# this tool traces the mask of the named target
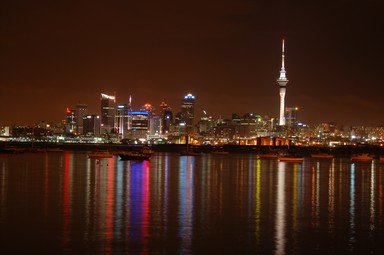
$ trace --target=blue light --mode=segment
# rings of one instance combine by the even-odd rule
[[[185,96],[184,99],[195,99],[195,97],[191,94],[189,94]]]
[[[136,111],[132,112],[129,112],[129,115],[148,115],[148,112],[146,111]]]

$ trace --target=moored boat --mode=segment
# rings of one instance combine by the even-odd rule
[[[97,150],[99,151],[94,151],[88,154],[88,158],[112,158],[113,156],[113,154],[108,151]]]
[[[314,153],[316,154],[311,154],[311,158],[322,159],[332,159],[334,156],[332,154],[328,153]]]
[[[202,154],[202,152],[200,151],[183,151],[185,152],[181,152],[180,155],[183,156],[201,156]]]
[[[352,155],[351,160],[353,161],[368,162],[373,160],[373,155],[372,155],[368,153],[359,153],[361,154],[356,154]]]
[[[230,153],[227,151],[212,151],[211,154],[222,155],[227,155]]]
[[[25,151],[25,149],[24,148],[12,147],[4,147],[0,148],[0,153],[24,153]]]
[[[149,160],[152,154],[144,151],[122,151],[118,153],[118,154],[121,160]]]
[[[292,154],[288,154],[284,155],[281,155],[278,157],[279,161],[294,162],[301,162],[303,161],[303,157],[298,155]]]
[[[277,159],[279,157],[278,153],[261,153],[257,154],[258,158],[259,158],[268,159],[266,158],[273,159]]]

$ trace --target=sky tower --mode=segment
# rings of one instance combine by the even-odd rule
[[[279,83],[280,102],[279,124],[281,126],[285,125],[285,119],[284,115],[285,105],[285,100],[286,86],[288,82],[288,79],[286,78],[286,74],[284,62],[285,55],[284,54],[284,48],[285,40],[283,37],[282,42],[282,66],[280,72],[280,76],[277,80],[278,85]]]

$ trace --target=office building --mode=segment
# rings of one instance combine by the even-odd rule
[[[76,132],[77,122],[76,124],[77,118],[76,110],[72,109],[71,109],[67,107],[66,110],[66,120],[65,133],[68,134],[75,134]]]
[[[129,123],[128,125],[129,117],[129,108],[127,104],[121,104],[117,106],[116,117],[116,128],[118,132],[121,136],[123,138],[127,138],[128,136],[128,131]]]
[[[85,104],[80,104],[80,103],[76,105],[77,111],[77,124],[76,133],[79,134],[83,134],[83,119],[87,114],[87,105]]]
[[[100,117],[97,115],[87,115],[83,117],[83,134],[87,136],[95,136],[100,135]]]
[[[146,140],[149,134],[149,113],[146,111],[133,111],[129,113],[129,114],[132,120],[130,133],[130,137],[128,138],[135,140]]]
[[[101,134],[110,133],[114,130],[115,126],[115,105],[116,99],[115,101],[115,96],[105,95],[107,94],[101,94],[101,104],[100,121],[101,129],[100,127]]]
[[[297,125],[298,123],[298,118],[297,120],[298,112],[298,107],[286,107],[285,110],[285,124],[288,126],[293,127]]]
[[[170,132],[171,125],[173,121],[173,115],[171,107],[170,107],[164,102],[163,101],[160,105],[160,126],[161,133],[162,135],[166,134]]]
[[[181,108],[181,119],[184,124],[185,122],[185,133],[189,135],[194,134],[194,113],[195,97],[191,94],[187,94],[182,101]]]

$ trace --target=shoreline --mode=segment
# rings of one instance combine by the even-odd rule
[[[187,150],[188,149],[198,150],[204,153],[210,153],[218,150],[233,153],[267,153],[281,151],[288,151],[288,146],[272,146],[250,145],[235,145],[227,144],[218,146],[208,145],[191,145],[187,146],[186,144],[156,144],[154,145],[147,145],[155,152],[170,152],[179,153]],[[41,149],[79,150],[88,151],[100,149],[111,150],[126,150],[137,147],[141,147],[144,145],[124,144],[107,144],[103,143],[101,144],[79,143],[54,143],[36,142],[32,144],[31,142],[0,142],[0,149],[13,148],[19,148],[26,149],[30,148]],[[289,152],[305,156],[309,156],[312,154],[320,152],[326,152],[336,156],[349,156],[360,153],[369,153],[376,156],[380,156],[384,155],[384,147],[372,145],[362,145],[358,146],[337,146],[333,147],[323,146],[289,146]]]

